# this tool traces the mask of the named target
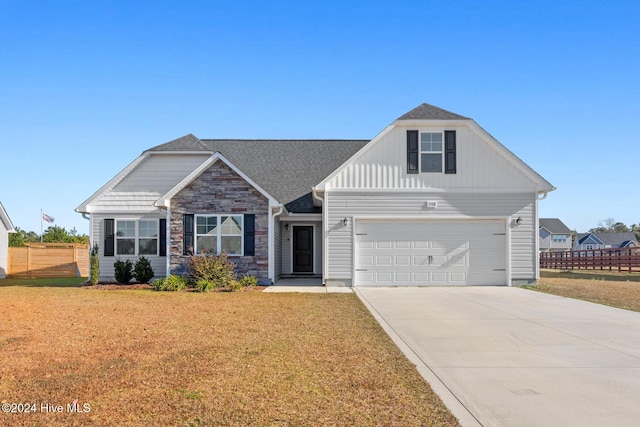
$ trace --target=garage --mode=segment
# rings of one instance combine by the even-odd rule
[[[356,225],[356,267],[356,286],[415,286],[438,285],[507,285],[506,246],[506,220],[446,220],[410,221],[381,221],[357,220]]]

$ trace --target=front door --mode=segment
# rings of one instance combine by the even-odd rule
[[[313,273],[313,226],[293,226],[293,273]]]

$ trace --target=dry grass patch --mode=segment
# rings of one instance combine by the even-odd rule
[[[403,425],[458,425],[456,421],[414,368],[390,340],[354,294],[266,294],[258,292],[208,294],[89,290],[70,288],[1,287],[0,298],[0,402],[37,402],[37,414],[0,414],[0,425]],[[90,404],[90,413],[40,413],[42,403],[65,406],[75,400]]]
[[[563,272],[552,270],[541,270],[541,277],[535,290],[552,294],[594,302],[620,308],[636,311],[640,311],[640,273],[624,273],[596,270],[578,270]]]

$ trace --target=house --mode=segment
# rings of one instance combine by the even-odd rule
[[[577,234],[573,245],[573,250],[590,250],[599,249],[622,248],[634,247],[638,246],[638,242],[633,232],[624,232],[620,233],[614,232],[595,232],[593,233],[581,233]]]
[[[292,275],[321,277],[326,286],[425,285],[508,285],[534,282],[538,275],[538,201],[555,188],[469,118],[424,103],[392,122],[372,140],[236,140],[200,139],[191,134],[147,150],[76,209],[90,220],[90,239],[100,246],[100,278],[107,281],[113,277],[113,262],[118,258],[135,260],[140,254],[150,259],[156,275],[183,274],[189,255],[225,251],[236,264],[238,273],[255,275],[265,284]]]
[[[539,250],[542,252],[561,252],[570,251],[572,247],[572,232],[559,218],[539,218]]]
[[[0,279],[6,278],[8,271],[8,234],[16,231],[9,217],[1,202],[0,204]]]

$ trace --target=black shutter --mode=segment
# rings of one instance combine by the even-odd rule
[[[456,174],[456,131],[445,131],[445,174]]]
[[[115,252],[115,231],[114,229],[115,223],[114,219],[104,219],[104,231],[105,235],[104,242],[104,256],[114,256]]]
[[[194,251],[194,214],[183,214],[183,255],[193,255]]]
[[[417,174],[419,171],[418,167],[419,163],[419,154],[418,131],[416,130],[407,130],[407,174]]]
[[[166,256],[167,253],[166,248],[166,219],[160,219],[159,222],[159,255],[162,256]]]
[[[244,214],[244,256],[255,256],[255,214]]]

